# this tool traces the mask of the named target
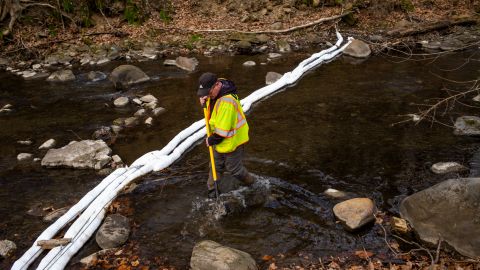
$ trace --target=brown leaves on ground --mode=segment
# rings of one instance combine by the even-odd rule
[[[140,257],[138,248],[138,244],[134,243],[130,243],[126,245],[121,249],[115,252],[108,252],[100,257],[95,261],[87,268],[84,268],[84,270],[102,270],[106,269],[111,270],[157,270],[175,270],[176,268],[172,266],[168,265],[167,259],[156,257],[151,260],[144,258]]]
[[[370,259],[374,254],[371,252],[363,250],[358,250],[360,251],[355,251],[355,255],[360,258],[366,260]]]

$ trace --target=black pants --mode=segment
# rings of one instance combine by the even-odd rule
[[[217,176],[217,180],[225,170],[242,182],[244,182],[247,177],[249,173],[243,164],[244,150],[244,145],[240,145],[235,151],[228,153],[218,153],[214,148],[214,159]],[[210,168],[209,176],[207,184],[208,189],[210,190],[214,188],[214,182],[211,167],[211,163]]]

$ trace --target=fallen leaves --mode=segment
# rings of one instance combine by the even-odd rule
[[[360,251],[355,251],[355,255],[360,258],[366,260],[367,260],[374,255],[372,252],[367,251],[363,250],[358,250]]]

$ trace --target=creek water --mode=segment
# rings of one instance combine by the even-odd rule
[[[364,249],[380,254],[389,254],[380,229],[377,224],[355,233],[345,231],[335,220],[331,209],[339,201],[323,195],[324,189],[335,188],[355,196],[372,198],[381,211],[397,215],[399,203],[403,197],[442,181],[453,175],[437,176],[429,171],[431,164],[442,161],[456,161],[467,165],[479,146],[478,139],[454,136],[450,127],[431,123],[390,125],[406,118],[399,116],[419,111],[415,104],[423,104],[434,98],[447,96],[443,88],[462,90],[462,85],[449,83],[438,76],[458,81],[476,79],[480,65],[478,61],[465,62],[473,55],[471,51],[441,56],[433,61],[401,61],[397,58],[382,56],[372,57],[360,63],[341,57],[310,72],[295,85],[256,104],[248,115],[251,141],[247,144],[245,165],[254,174],[270,182],[277,198],[260,207],[247,208],[242,212],[216,220],[199,211],[197,206],[205,199],[208,152],[201,142],[167,170],[150,174],[138,180],[136,190],[122,197],[127,197],[133,210],[131,217],[136,224],[129,241],[137,242],[141,258],[163,257],[180,269],[187,268],[193,246],[198,241],[207,239],[248,252],[260,263],[263,255],[283,254],[292,260],[349,254]],[[89,139],[94,131],[118,118],[131,116],[138,108],[132,105],[121,109],[113,108],[112,99],[121,95],[154,94],[167,112],[155,118],[153,127],[142,125],[122,131],[112,148],[128,164],[146,152],[161,148],[181,130],[203,116],[194,93],[197,78],[202,72],[211,71],[236,82],[241,98],[263,86],[267,71],[288,72],[309,55],[292,53],[271,62],[264,56],[236,56],[198,57],[201,69],[190,74],[172,67],[164,67],[161,61],[135,63],[154,79],[150,82],[135,86],[127,92],[117,92],[108,81],[89,83],[84,75],[93,68],[77,68],[74,73],[80,74],[74,82],[58,84],[41,81],[28,81],[0,72],[0,105],[9,103],[15,106],[12,113],[0,116],[0,238],[14,241],[18,245],[17,258],[25,251],[48,224],[27,210],[72,205],[104,178],[91,170],[46,169],[35,163],[19,163],[15,157],[22,152],[29,152],[42,159],[45,151],[36,150],[46,139],[55,138],[60,147],[72,140]],[[477,109],[458,105],[447,116],[439,118],[450,125],[459,114],[474,114]],[[93,237],[72,261],[98,250]],[[108,73],[121,62],[114,62],[94,69]],[[246,60],[268,63],[247,68],[241,65]],[[20,145],[15,141],[30,139],[34,142],[31,146]],[[2,260],[0,268],[9,268],[13,261]]]

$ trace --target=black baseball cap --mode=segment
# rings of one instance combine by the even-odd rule
[[[206,96],[208,95],[210,90],[217,81],[217,79],[218,79],[216,74],[208,72],[204,73],[199,77],[199,87],[197,91],[197,95],[200,97]]]

